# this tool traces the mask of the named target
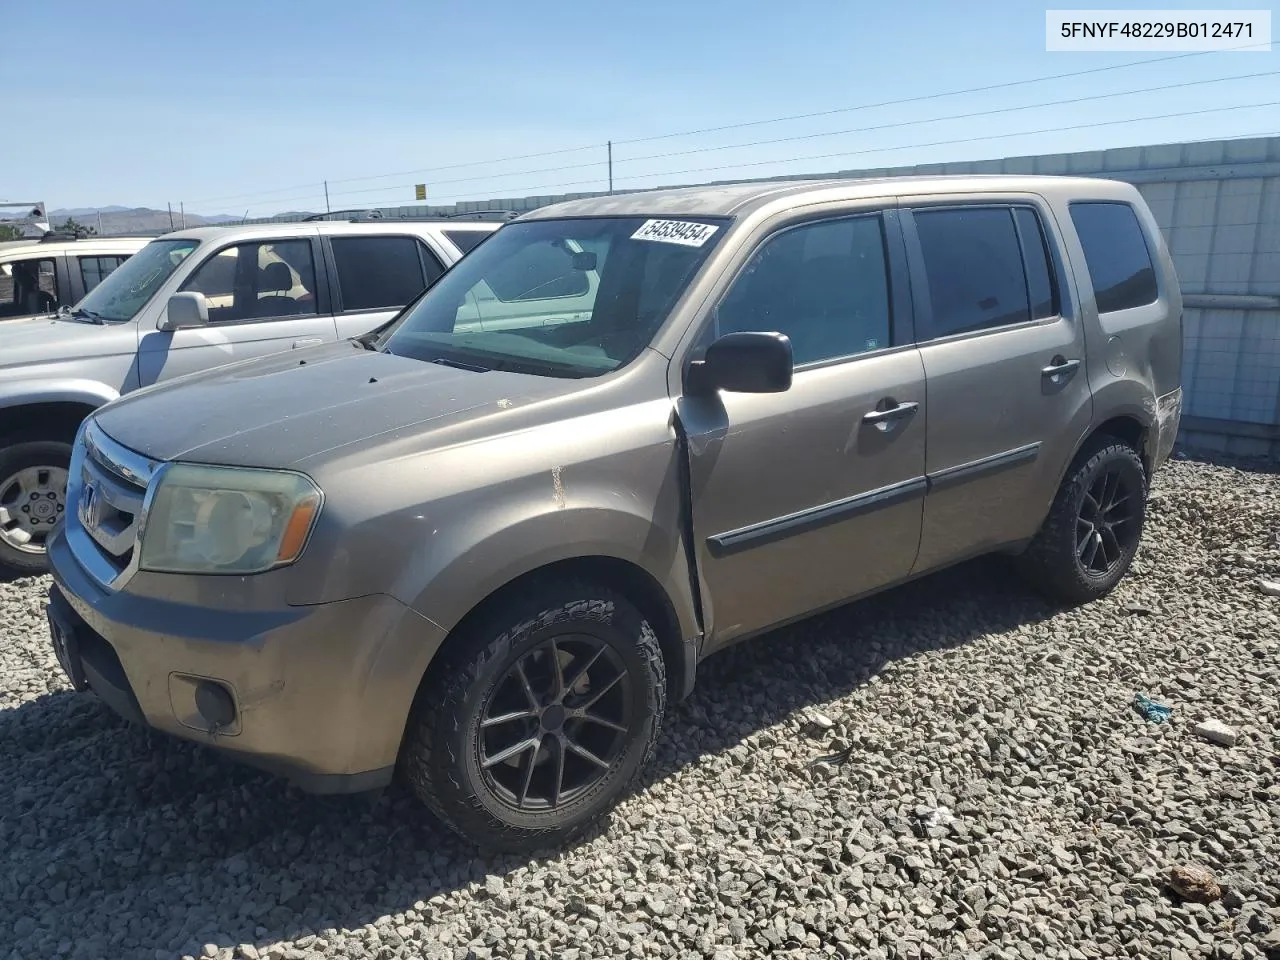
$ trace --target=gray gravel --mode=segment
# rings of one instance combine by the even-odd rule
[[[1133,574],[1111,598],[1079,610],[1056,613],[1011,584],[999,563],[972,564],[740,647],[706,664],[695,696],[672,712],[654,773],[603,829],[574,849],[539,859],[477,860],[394,789],[378,800],[310,798],[201,749],[125,726],[91,698],[67,692],[45,637],[42,579],[0,585],[0,958],[103,957],[425,958],[663,956],[1023,957],[1280,957],[1280,601],[1259,586],[1280,579],[1280,476],[1177,461],[1158,478],[1148,535]],[[1138,692],[1174,709],[1168,723],[1145,722],[1132,705]],[[1184,882],[1218,897],[1206,904],[1180,900],[1168,888],[1173,867]],[[1191,733],[1204,720],[1218,720],[1237,734],[1230,748]]]

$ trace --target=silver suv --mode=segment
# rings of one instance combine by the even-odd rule
[[[198,228],[172,233],[143,245],[60,316],[0,323],[0,568],[16,574],[45,570],[45,540],[62,513],[71,442],[81,421],[97,407],[123,394],[220,364],[365,334],[384,323],[499,224],[458,219],[429,222],[388,219],[365,223],[323,221],[294,224]]]
[[[688,694],[700,659],[746,637],[974,556],[999,550],[1048,595],[1073,604],[1105,595],[1126,571],[1140,543],[1149,479],[1170,454],[1180,418],[1181,295],[1165,245],[1141,196],[1128,184],[1070,177],[919,178],[721,186],[575,201],[538,210],[504,226],[374,339],[323,346],[215,370],[108,404],[82,427],[72,460],[69,515],[50,541],[52,642],[72,682],[142,724],[211,745],[319,791],[381,788],[397,769],[444,822],[484,844],[521,849],[560,840],[583,828],[621,796],[651,754],[669,700]]]

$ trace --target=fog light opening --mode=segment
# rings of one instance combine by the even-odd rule
[[[208,680],[201,680],[196,687],[194,696],[196,708],[201,718],[209,724],[212,732],[229,727],[233,724],[236,718],[236,709],[234,699],[229,691],[221,684]]]

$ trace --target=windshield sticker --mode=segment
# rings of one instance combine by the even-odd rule
[[[685,221],[649,219],[630,238],[635,239],[671,243],[695,247],[700,247],[718,230],[718,226]]]

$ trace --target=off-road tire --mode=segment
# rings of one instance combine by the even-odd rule
[[[32,467],[53,467],[68,470],[72,449],[70,444],[58,441],[34,440],[0,447],[0,485],[22,470]],[[0,574],[12,577],[23,577],[40,575],[48,571],[47,555],[43,552],[33,553],[20,551],[0,538]]]
[[[1113,589],[1126,573],[1139,546],[1146,513],[1147,479],[1142,460],[1129,444],[1108,435],[1098,435],[1087,442],[1069,468],[1044,523],[1025,552],[1014,561],[1020,572],[1032,586],[1051,600],[1071,605],[1086,603],[1103,597]],[[1077,554],[1077,526],[1085,496],[1099,477],[1109,470],[1118,470],[1137,493],[1131,538],[1122,545],[1121,559],[1104,574],[1095,574],[1086,570]]]
[[[657,636],[635,606],[616,590],[581,580],[541,586],[500,608],[445,645],[440,662],[432,666],[415,702],[400,756],[401,769],[414,793],[449,828],[485,851],[521,852],[563,845],[598,821],[630,788],[651,757],[664,718],[667,690],[664,663]],[[552,636],[578,633],[605,640],[623,662],[635,720],[613,765],[587,793],[562,807],[538,812],[517,811],[499,800],[480,772],[480,723],[484,705],[517,662]]]

